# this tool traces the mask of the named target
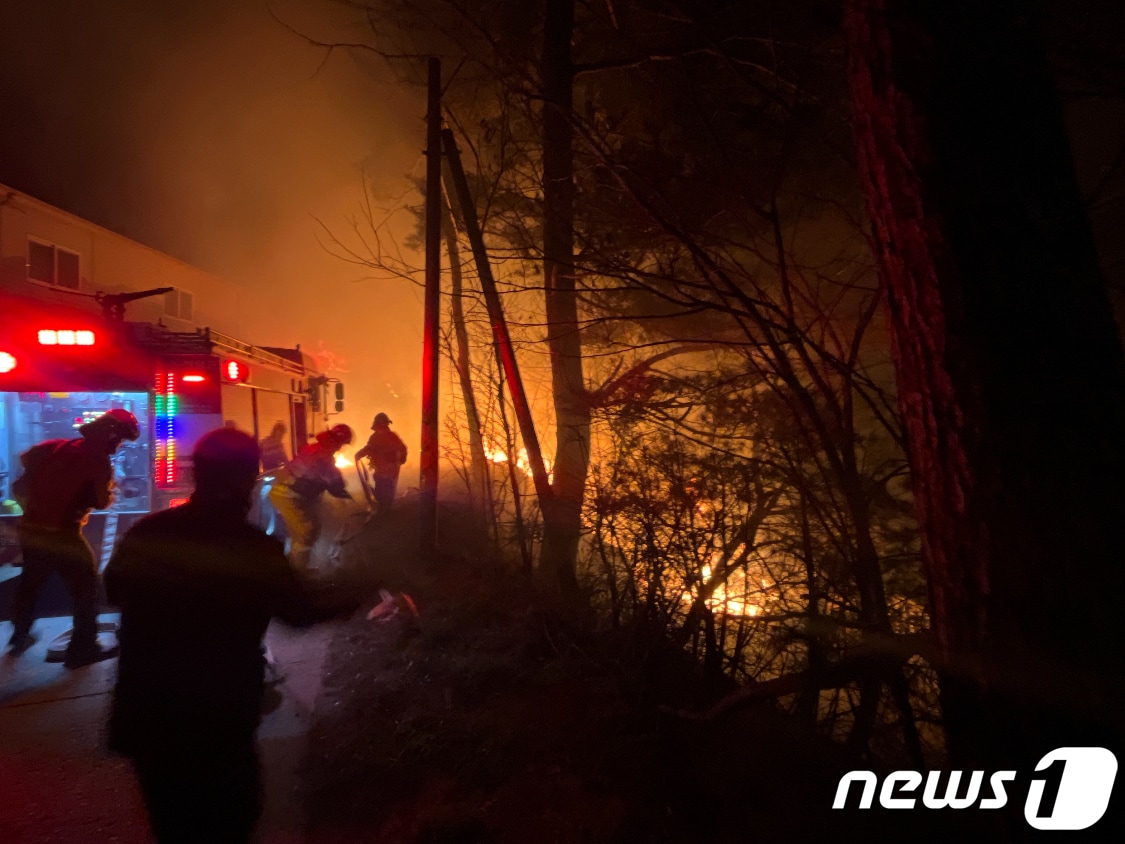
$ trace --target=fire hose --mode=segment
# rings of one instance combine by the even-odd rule
[[[373,510],[377,509],[377,504],[371,484],[368,470],[364,460],[361,458],[355,461],[356,470],[369,508]]]
[[[376,513],[376,504],[367,469],[362,460],[357,458],[355,465],[367,506],[366,510],[362,512],[358,511],[351,513],[348,517],[363,516],[363,522],[348,535],[348,526],[346,522],[341,527],[340,532],[335,541],[336,550],[333,557],[338,559],[339,549],[349,543],[360,535]]]

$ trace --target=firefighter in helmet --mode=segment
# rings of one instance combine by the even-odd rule
[[[353,430],[346,424],[338,424],[316,436],[316,442],[305,446],[286,466],[275,473],[276,480],[270,492],[270,501],[281,516],[289,533],[289,551],[291,562],[300,569],[307,568],[312,549],[320,532],[319,503],[324,492],[341,499],[352,499],[346,489],[344,478],[335,464],[335,452],[353,441]]]
[[[13,489],[24,510],[18,529],[24,566],[16,590],[13,609],[14,630],[9,645],[13,654],[25,651],[37,638],[31,631],[35,616],[35,603],[42,586],[53,571],[59,571],[73,599],[73,631],[64,658],[67,667],[76,668],[115,656],[116,649],[103,649],[97,640],[97,602],[98,562],[81,530],[92,510],[106,510],[113,498],[113,469],[110,458],[125,440],[136,441],[140,434],[137,418],[125,409],[115,408],[79,427],[80,438],[51,440],[38,444],[20,456],[25,471]]]
[[[371,426],[372,432],[366,445],[356,453],[356,460],[366,458],[370,463],[375,497],[378,507],[378,514],[385,514],[389,512],[394,500],[400,468],[407,460],[407,448],[400,437],[389,428],[391,421],[386,413],[379,412],[374,418]]]
[[[288,461],[284,443],[287,428],[283,422],[277,421],[272,428],[270,434],[258,442],[261,454],[261,465],[262,473],[268,474],[282,468]]]

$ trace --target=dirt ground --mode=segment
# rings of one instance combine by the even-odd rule
[[[378,586],[408,593],[419,608],[417,618],[401,601],[398,612],[375,622],[358,615],[338,632],[329,657],[302,775],[302,792],[315,844],[476,842],[521,843],[815,841],[829,833],[837,840],[948,840],[931,816],[893,817],[887,812],[832,812],[831,803],[839,776],[851,767],[841,750],[766,706],[742,711],[715,722],[698,722],[670,713],[703,705],[692,666],[643,642],[562,617],[531,581],[475,552],[463,534],[444,537],[440,547],[460,549],[425,568],[416,561],[417,531],[408,511],[384,523],[372,523],[344,549],[339,574],[371,591]]]

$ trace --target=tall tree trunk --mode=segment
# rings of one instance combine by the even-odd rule
[[[523,493],[521,473],[517,465],[517,442],[507,414],[504,385],[505,381],[504,368],[501,363],[502,355],[498,348],[494,356],[496,368],[496,397],[499,419],[504,438],[504,447],[507,458],[504,464],[508,472],[512,497],[514,528],[523,570],[531,574],[533,560],[531,544],[523,511]]]
[[[451,318],[455,343],[454,363],[457,372],[465,407],[470,456],[469,479],[469,491],[472,510],[479,515],[491,514],[492,508],[491,472],[484,448],[482,432],[471,371],[471,353],[467,329],[464,317],[462,268],[455,221],[448,201],[443,201],[443,231],[449,263],[451,279]]]
[[[1086,218],[1081,208],[1058,103],[1038,34],[1035,3],[1014,0],[846,0],[845,23],[859,160],[892,324],[895,363],[929,583],[931,621],[942,655],[942,698],[950,752],[965,767],[1028,769],[1044,752],[1062,745],[1119,742],[1122,714],[1125,532],[1119,527],[1125,508],[1125,366]]]
[[[589,460],[591,413],[585,390],[574,264],[574,205],[572,105],[573,79],[571,48],[574,20],[574,0],[546,0],[541,75],[544,96],[543,129],[544,276],[548,341],[556,422],[556,449],[552,483],[553,501],[543,503],[544,534],[540,562],[543,573],[556,579],[564,591],[572,591],[576,583],[576,561],[581,531],[581,513]]]

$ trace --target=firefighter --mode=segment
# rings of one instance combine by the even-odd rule
[[[307,568],[312,549],[320,532],[319,503],[324,492],[341,499],[352,499],[346,489],[344,478],[335,465],[334,456],[339,449],[353,441],[353,430],[345,424],[338,424],[318,434],[315,443],[308,445],[283,468],[276,473],[276,480],[270,492],[270,500],[284,522],[289,534],[289,552],[291,561],[300,570]]]
[[[284,444],[284,439],[288,428],[278,420],[273,427],[270,434],[259,442],[261,454],[261,469],[264,474],[269,474],[284,467],[288,460]]]
[[[398,435],[389,429],[392,422],[386,413],[379,412],[374,418],[371,426],[372,432],[366,445],[356,453],[356,460],[366,458],[370,463],[375,497],[379,514],[389,513],[394,500],[400,468],[407,460],[407,447]]]
[[[110,458],[125,440],[136,441],[140,435],[136,416],[123,409],[113,409],[78,428],[81,437],[70,440],[52,440],[39,444],[20,456],[26,470],[15,486],[24,512],[17,529],[23,556],[23,569],[16,587],[13,611],[14,630],[9,645],[15,655],[24,652],[38,638],[31,632],[37,595],[52,571],[58,571],[68,587],[73,603],[73,632],[63,660],[68,668],[76,668],[116,656],[116,647],[103,649],[97,639],[97,599],[98,567],[95,554],[81,532],[91,511],[107,509],[113,499],[113,469]]]

